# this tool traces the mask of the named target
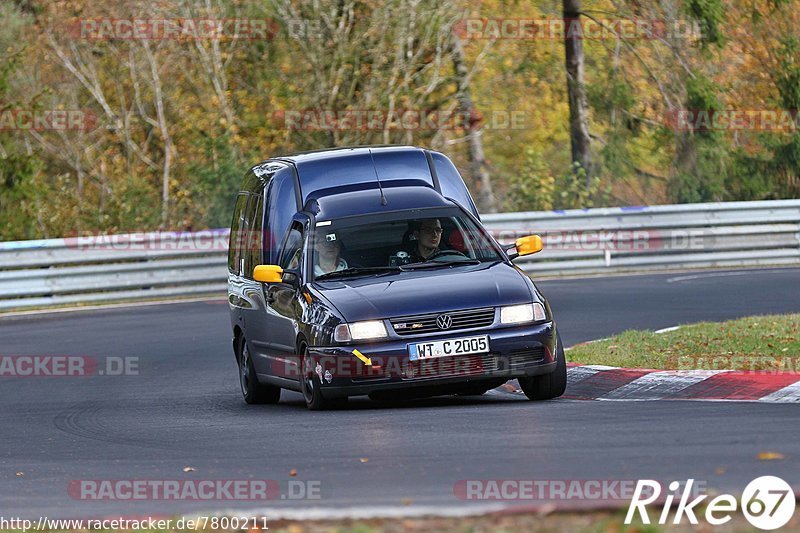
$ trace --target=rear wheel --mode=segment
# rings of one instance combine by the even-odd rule
[[[566,361],[560,335],[557,334],[556,343],[557,343],[556,352],[557,363],[555,369],[552,373],[548,374],[534,376],[524,377],[518,379],[522,390],[529,400],[545,400],[560,397],[565,392],[567,380]]]
[[[241,336],[239,343],[238,349],[239,371],[240,385],[243,397],[246,403],[251,404],[276,404],[280,401],[281,388],[276,386],[259,383],[246,340]]]

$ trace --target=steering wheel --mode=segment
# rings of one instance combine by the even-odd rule
[[[441,250],[437,252],[426,258],[426,261],[434,260],[436,258],[445,255],[455,255],[463,257],[469,257],[463,253],[456,250],[448,249],[446,250]]]

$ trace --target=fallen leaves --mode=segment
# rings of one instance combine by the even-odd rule
[[[781,460],[785,458],[783,454],[776,452],[762,452],[757,455],[757,459],[762,461],[771,460]]]

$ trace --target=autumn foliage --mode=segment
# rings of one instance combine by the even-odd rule
[[[796,0],[683,0],[673,4],[599,1],[582,2],[578,30],[591,29],[583,38],[592,169],[574,165],[571,154],[563,33],[573,26],[563,20],[560,1],[344,0],[339,2],[224,0],[16,0],[0,4],[0,240],[111,232],[219,227],[227,225],[237,184],[246,169],[269,156],[317,148],[365,144],[416,144],[446,152],[458,164],[482,210],[530,210],[614,205],[786,198],[800,195],[800,34],[800,11]],[[752,127],[730,119],[736,112],[783,113],[783,128]]]

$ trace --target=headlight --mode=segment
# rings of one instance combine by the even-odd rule
[[[334,340],[338,342],[348,342],[352,340],[365,340],[383,338],[388,336],[385,326],[383,321],[376,320],[374,321],[367,321],[357,322],[350,324],[341,324],[334,330]]]
[[[502,324],[513,324],[545,320],[546,316],[544,308],[541,303],[533,303],[531,304],[526,304],[502,307],[500,315],[500,320]]]

